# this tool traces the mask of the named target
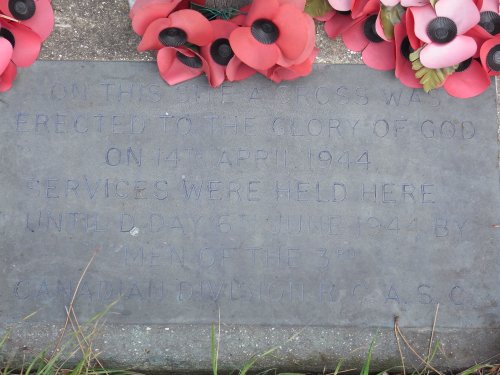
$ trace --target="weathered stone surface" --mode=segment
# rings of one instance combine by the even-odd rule
[[[441,92],[428,95],[402,87],[392,76],[357,66],[319,65],[309,78],[277,86],[260,78],[211,90],[203,78],[172,88],[160,81],[153,63],[40,62],[22,75],[16,89],[2,96],[0,229],[2,234],[0,288],[0,309],[3,323],[14,323],[34,311],[33,326],[60,324],[80,274],[96,248],[100,250],[79,291],[76,310],[83,321],[117,299],[121,299],[108,318],[103,355],[121,364],[135,363],[150,369],[207,368],[205,347],[173,354],[168,364],[159,360],[161,350],[150,357],[134,352],[139,342],[193,346],[187,339],[197,332],[190,324],[207,325],[217,320],[220,309],[237,361],[248,353],[248,347],[237,347],[241,337],[251,331],[260,345],[276,344],[264,326],[277,327],[276,341],[301,326],[317,326],[304,331],[307,343],[320,336],[352,341],[346,348],[322,339],[293,355],[310,368],[322,368],[326,357],[334,359],[367,342],[378,327],[388,337],[395,316],[414,334],[428,331],[439,303],[438,333],[448,353],[463,353],[457,363],[484,359],[498,348],[500,277],[498,254],[500,210],[498,155],[495,94],[492,88],[481,97],[461,102]],[[393,342],[386,342],[381,360],[395,362],[399,356]],[[112,345],[125,336],[130,323],[131,343],[117,354]],[[173,327],[175,336],[162,337],[164,327]],[[484,344],[470,349],[475,339]],[[339,350],[331,358],[331,345]],[[426,347],[422,336],[417,346]]]

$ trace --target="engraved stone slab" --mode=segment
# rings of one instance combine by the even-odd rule
[[[172,88],[164,85],[152,63],[40,62],[22,75],[15,89],[1,97],[0,222],[1,238],[0,309],[3,321],[15,321],[36,310],[35,322],[61,321],[82,271],[96,249],[100,250],[80,288],[76,304],[82,320],[120,299],[108,320],[113,323],[156,324],[212,323],[220,311],[224,322],[233,324],[341,327],[391,327],[394,314],[400,316],[402,325],[418,328],[428,327],[440,303],[440,328],[499,328],[500,266],[498,252],[500,233],[500,193],[495,95],[493,88],[479,98],[464,101],[454,100],[441,91],[429,95],[402,87],[392,76],[359,66],[317,65],[311,77],[278,85],[256,77],[242,83],[227,83],[217,90],[210,89],[202,78]]]

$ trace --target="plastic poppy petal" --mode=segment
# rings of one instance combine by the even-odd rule
[[[132,20],[132,28],[138,35],[142,36],[146,31],[149,25],[156,20],[161,19],[170,15],[170,14],[175,8],[178,4],[180,2],[176,0],[176,1],[168,3],[162,4],[153,4],[143,9],[134,16]]]
[[[129,15],[130,19],[132,19],[144,9],[148,7],[148,6],[169,4],[175,2],[179,4],[184,0],[135,0],[133,5],[130,10]]]
[[[398,63],[396,69],[396,76],[405,86],[413,88],[421,88],[423,87],[415,75],[415,71],[413,70],[409,61],[405,61],[407,62]]]
[[[53,9],[51,3],[47,0],[37,0],[36,3],[36,11],[35,15],[31,18],[22,22],[23,25],[29,28],[39,35],[42,41],[46,40],[52,32],[54,27],[54,14]]]
[[[212,41],[213,35],[212,27],[210,21],[199,12],[189,9],[184,9],[173,13],[168,17],[171,21],[171,27],[179,28],[186,32],[187,36],[188,42],[199,46],[203,46],[208,44]]]
[[[249,7],[248,13],[244,25],[251,26],[256,20],[261,19],[272,19],[278,11],[280,7],[278,0],[254,0],[251,4],[250,9]]]
[[[448,67],[461,63],[461,62],[470,58],[476,53],[477,47],[476,43],[473,38],[465,36],[458,36],[452,41],[445,44],[441,44],[433,43],[426,46],[420,51],[420,60],[423,65],[429,68],[435,68],[433,69]]]
[[[328,0],[330,4],[335,10],[342,11],[351,11],[353,1],[351,0]]]
[[[334,39],[339,36],[352,25],[355,21],[348,15],[344,15],[336,14],[334,17],[324,23],[324,29],[327,35],[332,39]]]
[[[277,64],[284,67],[288,67],[294,65],[302,63],[307,59],[308,59],[311,54],[315,48],[316,42],[316,30],[314,20],[310,17],[306,16],[305,18],[307,23],[309,23],[306,34],[308,39],[306,45],[301,54],[297,58],[293,59],[288,58],[282,53],[279,58]]]
[[[0,74],[4,74],[3,73],[8,66],[10,64],[13,52],[13,48],[11,44],[7,39],[3,38],[0,37]]]
[[[487,11],[491,11],[497,13],[499,12],[499,8],[500,4],[498,0],[482,0],[482,3],[480,7],[480,11],[482,12]]]
[[[231,47],[236,56],[244,63],[255,69],[262,70],[268,69],[275,65],[280,56],[280,50],[276,44],[263,44],[259,42],[252,36],[250,28],[246,27],[240,27],[232,32],[229,39]]]
[[[474,60],[469,67],[464,71],[455,73],[448,77],[445,82],[443,88],[452,96],[459,98],[470,98],[479,95],[488,89],[490,82],[490,77],[484,70],[479,62]]]
[[[342,35],[342,39],[346,47],[350,50],[358,52],[362,51],[368,44],[369,42],[364,33],[363,29],[364,21],[366,21],[366,18],[363,18],[352,24],[351,27],[344,31]]]
[[[315,17],[315,20],[322,22],[326,22],[332,19],[337,13],[336,11],[332,10],[328,11],[328,12],[321,16]]]
[[[389,7],[395,6],[400,3],[400,0],[381,0],[381,3],[386,6],[391,6]]]
[[[400,23],[396,24],[394,29],[395,55],[395,75],[405,86],[415,88],[421,88],[422,86],[416,77],[415,78],[415,73],[412,68],[411,62],[405,58],[402,54],[401,50],[401,46],[407,35],[406,19],[403,17]]]
[[[311,27],[314,31],[314,23],[310,17],[291,5],[283,5],[280,9],[273,21],[279,29],[279,36],[276,42],[285,58],[292,60],[297,59],[302,54],[308,43]],[[311,23],[309,23],[307,18],[310,18]]]
[[[435,4],[435,9],[437,16],[450,18],[456,23],[458,34],[463,34],[474,26],[477,25],[480,20],[480,14],[478,9],[472,0],[440,0]]]
[[[207,74],[208,80],[210,85],[215,88],[220,86],[224,82],[226,78],[226,67],[218,64],[212,59],[210,55],[204,55],[207,61],[209,67]]]
[[[303,11],[305,7],[306,3],[306,0],[278,0],[279,4],[282,5],[288,4],[292,5],[298,9],[299,10]]]
[[[229,81],[240,81],[248,78],[256,74],[256,70],[248,66],[242,62],[235,55],[227,65],[226,70],[226,74]]]
[[[218,19],[210,22],[212,26],[213,36],[213,40],[215,40],[221,38],[228,38],[232,31],[236,29],[237,25],[232,22],[224,20],[220,20]]]
[[[351,12],[352,16],[352,18],[358,18],[366,15],[366,13],[364,11],[364,7],[367,5],[368,1],[369,0],[354,0],[352,6]]]
[[[17,74],[17,70],[16,65],[12,62],[10,62],[10,63],[6,68],[3,73],[4,74],[0,74],[0,92],[4,92],[9,90],[12,86]]]
[[[237,15],[229,20],[231,22],[239,26],[241,26],[245,24],[247,17],[248,12],[251,6],[249,5],[248,5],[241,8],[240,9],[240,14]]]
[[[417,38],[426,43],[432,43],[427,33],[427,26],[432,20],[436,18],[436,14],[432,6],[429,3],[428,5],[419,7],[410,8],[409,12],[411,12],[413,19],[414,33]],[[410,27],[410,21],[408,25]]]
[[[203,73],[203,68],[195,69],[187,66],[178,60],[176,56],[178,49],[166,47],[159,51],[157,57],[157,62],[160,75],[169,85],[174,85],[196,77]]]
[[[319,52],[319,48],[314,48],[314,49],[306,60],[300,64],[295,65],[288,67],[276,66],[268,70],[264,75],[275,83],[279,83],[284,80],[294,80],[308,75],[312,72],[314,60]]]
[[[0,13],[7,14],[5,15],[11,16],[8,5],[8,0],[0,0]]]
[[[474,39],[476,41],[477,47],[478,47],[475,55],[474,56],[475,58],[479,58],[480,49],[484,42],[490,39],[491,39],[491,34],[490,34],[480,26],[475,26],[466,33],[465,35],[470,37]]]
[[[42,40],[38,34],[21,24],[8,23],[1,25],[13,34],[15,41],[15,45],[13,49],[12,60],[18,67],[27,67],[33,64],[36,60],[40,52]]]
[[[391,70],[395,68],[395,57],[394,42],[383,42],[379,43],[369,43],[362,53],[362,58],[364,63],[368,66],[374,69],[384,71]]]
[[[312,72],[313,64],[319,52],[319,48],[314,48],[313,50],[305,61],[299,64],[291,66],[287,68],[290,71],[292,71],[296,74],[301,77],[309,75]]]
[[[416,6],[421,6],[429,4],[429,0],[401,0],[401,5],[405,7]]]
[[[361,16],[367,16],[369,15],[378,13],[380,10],[380,1],[378,0],[363,0],[361,1],[365,3],[364,4],[363,6],[357,10],[358,14],[356,14],[355,9],[358,0],[355,0],[352,13],[353,18],[357,18]]]
[[[161,43],[159,39],[159,35],[162,30],[166,28],[171,27],[171,22],[169,18],[161,18],[154,21],[148,26],[143,35],[142,39],[137,48],[140,52],[148,50],[157,50],[161,49],[165,46]]]

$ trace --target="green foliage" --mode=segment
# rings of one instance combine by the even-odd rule
[[[376,335],[372,340],[369,348],[365,362],[361,370],[360,375],[369,375],[369,371],[372,357],[373,350],[376,342]]]
[[[215,325],[213,324],[211,328],[211,363],[213,374],[213,375],[217,375],[218,371],[218,353],[219,349],[218,344],[216,341]]]
[[[195,10],[199,12],[208,19],[211,20],[219,19],[228,20],[236,16],[242,14],[246,14],[238,9],[232,7],[219,9],[217,8],[206,7],[206,6],[194,3],[191,3],[191,9]]]
[[[410,60],[412,63],[412,68],[415,72],[415,76],[419,79],[419,81],[423,86],[424,91],[428,93],[429,92],[443,85],[443,84],[447,77],[455,72],[458,66],[459,65],[455,65],[455,66],[437,69],[428,68],[423,65],[420,60],[420,53],[422,49],[422,47],[410,54]]]
[[[333,9],[329,3],[328,0],[307,0],[306,3],[304,11],[307,13],[312,17],[318,17],[322,16]]]
[[[380,15],[382,27],[386,38],[390,39],[394,39],[394,25],[400,22],[405,10],[399,3],[395,6],[386,6],[381,3],[381,8]]]

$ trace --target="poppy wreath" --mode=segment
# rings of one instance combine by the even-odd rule
[[[30,66],[35,62],[39,55],[42,43],[48,38],[52,31],[54,26],[54,14],[50,0],[0,0],[0,92],[5,92],[11,88],[16,77],[18,67],[24,68]]]
[[[204,74],[212,87],[218,87],[225,81],[239,81],[259,73],[276,82],[295,79],[310,74],[317,53],[314,20],[305,10],[307,0],[255,0],[241,9],[227,9],[221,10],[205,7],[205,0],[136,0],[130,12],[130,16],[133,30],[142,38],[138,47],[139,51],[157,51],[157,63],[160,75],[168,84],[173,85]]]
[[[426,92],[442,87],[449,95],[461,98],[467,98],[479,95],[489,87],[491,76],[500,75],[500,0],[308,0],[306,10],[318,20],[324,22],[324,29],[328,36],[333,39],[340,37],[348,49],[360,52],[364,63],[374,69],[390,71],[394,70],[395,75],[404,85],[414,88],[423,88]]]

